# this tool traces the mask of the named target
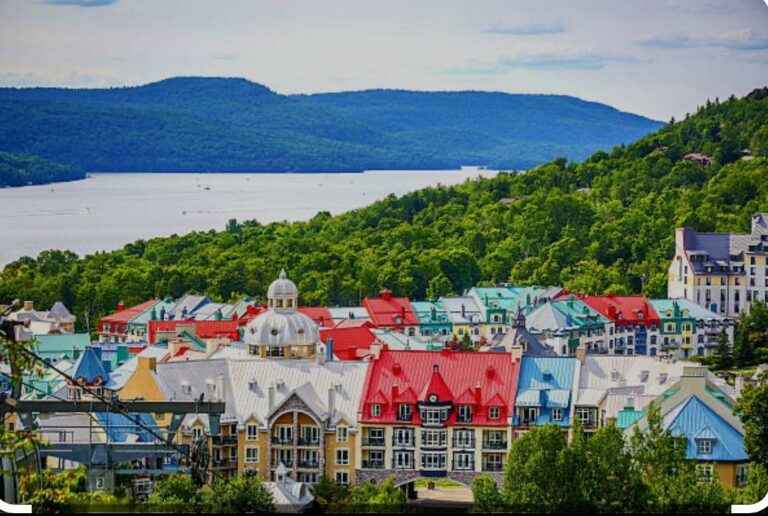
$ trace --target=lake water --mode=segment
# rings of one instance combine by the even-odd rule
[[[83,181],[20,188],[0,189],[0,266],[23,256],[35,256],[45,249],[69,249],[81,255],[101,250],[114,250],[140,238],[186,233],[194,230],[223,229],[229,219],[235,218],[239,221],[255,219],[261,222],[308,220],[321,210],[335,214],[365,206],[390,194],[399,195],[428,186],[458,184],[469,178],[494,175],[496,171],[464,169],[433,171],[372,171],[360,173],[274,174],[205,174],[187,173],[171,174],[95,173]]]

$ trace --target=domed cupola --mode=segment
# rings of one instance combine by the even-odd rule
[[[309,317],[298,311],[297,306],[298,295],[296,286],[288,277],[283,269],[278,279],[271,284],[268,290],[268,303],[269,309],[263,312],[249,322],[245,329],[244,340],[248,347],[248,354],[264,357],[305,357],[311,355],[319,340],[319,332],[318,325]]]
[[[269,308],[276,309],[286,309],[295,310],[298,305],[298,293],[297,288],[294,282],[287,278],[284,268],[279,274],[279,278],[271,283],[268,289],[267,295]]]

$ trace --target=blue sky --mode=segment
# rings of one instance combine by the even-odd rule
[[[283,93],[351,90],[380,87],[425,90],[490,90],[512,92],[569,94],[663,120],[684,115],[709,98],[743,95],[755,87],[768,84],[768,8],[762,0],[571,0],[567,1],[467,0],[305,0],[0,0],[0,85],[91,87],[140,84],[176,75],[242,76]]]

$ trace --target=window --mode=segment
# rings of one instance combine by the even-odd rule
[[[413,469],[413,452],[407,451],[395,451],[393,454],[393,469]]]
[[[67,399],[70,401],[79,401],[81,398],[81,390],[79,387],[75,386],[69,386],[67,389]]]
[[[246,436],[247,440],[252,441],[253,441],[257,440],[258,436],[258,426],[255,424],[248,424],[246,427]]]
[[[336,465],[342,465],[344,466],[349,465],[349,450],[345,448],[346,449],[337,449],[335,456],[336,461]]]
[[[455,452],[453,456],[453,470],[474,470],[474,453],[460,452]]]
[[[381,406],[378,404],[372,404],[370,408],[370,413],[371,417],[379,417],[381,414]]]
[[[708,439],[701,439],[697,441],[697,446],[698,454],[708,454],[712,453],[712,441]]]
[[[699,482],[710,483],[713,481],[714,475],[714,466],[711,464],[697,464],[696,469]]]
[[[293,441],[293,426],[289,425],[278,425],[276,428],[276,432],[275,439],[278,444],[291,444]]]
[[[95,482],[96,491],[97,490],[103,490],[105,482],[104,481],[104,477],[96,477]]]
[[[741,464],[737,466],[736,477],[736,483],[737,487],[742,487],[747,484],[748,476],[747,478],[748,472],[748,466],[745,464]]]
[[[592,411],[587,408],[580,408],[576,410],[577,416],[582,424],[586,427],[590,427],[594,425],[594,421],[592,415]]]
[[[457,448],[463,448],[474,447],[474,430],[464,429],[458,429],[453,431],[453,446]]]
[[[393,440],[395,446],[414,446],[414,433],[413,429],[403,428],[396,428],[394,431],[394,435]]]
[[[467,423],[472,421],[472,405],[460,405],[458,409],[458,421]]]
[[[422,432],[422,446],[432,447],[436,447],[445,446],[446,442],[446,430],[426,430]]]
[[[301,427],[301,444],[315,444],[319,443],[319,428],[315,426],[305,425]]]
[[[427,453],[422,453],[421,458],[421,464],[423,469],[440,470],[444,470],[446,467],[446,457],[445,453],[435,453],[429,452]]]
[[[562,409],[558,408],[554,408],[552,411],[552,420],[555,421],[562,421]]]
[[[336,483],[343,485],[348,485],[349,483],[349,475],[348,471],[337,471],[335,474],[335,479]]]
[[[398,421],[410,421],[412,418],[412,405],[404,403],[400,403],[398,406]]]
[[[336,430],[336,438],[337,442],[347,442],[348,438],[348,428],[345,426],[339,426]]]
[[[258,463],[258,447],[245,447],[245,464],[251,464]]]
[[[490,407],[489,410],[489,418],[492,419],[499,419],[500,415],[500,411],[499,407]]]
[[[439,424],[443,422],[447,417],[447,410],[443,409],[423,409],[421,412],[421,417],[425,424]]]
[[[192,429],[192,434],[195,441],[196,441],[202,438],[203,434],[203,429],[200,427],[196,427]]]

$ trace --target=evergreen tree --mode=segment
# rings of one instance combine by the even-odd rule
[[[745,387],[736,403],[735,410],[743,424],[745,434],[744,438],[746,450],[751,460],[768,471],[768,373],[764,373],[758,384]]]
[[[733,359],[731,345],[729,341],[727,333],[725,329],[723,329],[718,338],[718,342],[713,357],[714,364],[716,368],[721,370],[729,368],[733,365]]]

